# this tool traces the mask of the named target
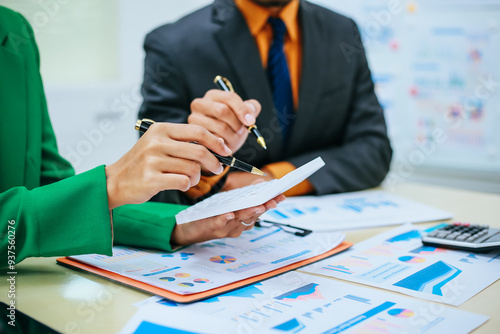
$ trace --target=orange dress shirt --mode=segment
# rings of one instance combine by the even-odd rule
[[[292,91],[295,108],[296,110],[298,105],[300,78],[302,66],[302,46],[301,33],[298,20],[299,0],[293,0],[279,12],[277,16],[282,19],[287,28],[284,47],[290,75]],[[262,62],[264,68],[267,68],[268,55],[273,39],[273,34],[271,26],[267,23],[268,19],[272,14],[268,8],[262,7],[250,0],[235,0],[236,5],[244,17],[259,50]],[[264,166],[262,169],[276,178],[280,178],[297,168],[289,162],[278,162]],[[306,180],[284,193],[287,196],[295,196],[308,194],[315,189],[310,182]]]

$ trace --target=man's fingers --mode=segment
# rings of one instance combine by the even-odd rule
[[[255,124],[256,120],[256,116],[258,115],[257,110],[258,109],[255,103],[259,104],[257,101],[251,102],[251,105],[246,103],[242,100],[240,96],[233,92],[227,92],[219,90],[209,90],[205,96],[217,102],[225,104],[229,106],[242,124],[248,127]]]
[[[250,109],[249,109],[253,114],[255,118],[257,118],[261,111],[261,105],[258,101],[254,99],[249,99],[251,100],[246,100],[245,103],[246,104],[248,105]]]
[[[207,99],[195,99],[191,105],[191,110],[192,112],[188,120],[190,124],[199,124],[197,123],[191,123],[191,120],[193,120],[192,115],[204,115],[220,122],[225,123],[228,128],[235,133],[242,134],[246,128],[240,121],[237,116],[233,111],[230,106],[225,103]]]
[[[202,126],[216,136],[223,138],[225,142],[229,143],[238,141],[241,135],[233,131],[233,129],[226,123],[217,119],[200,114],[195,114],[193,113],[189,116],[188,121],[190,124],[194,124]],[[246,133],[246,128],[242,126],[245,131],[242,133]]]
[[[224,141],[210,133],[209,131],[201,126],[189,124],[178,124],[156,123],[155,126],[166,136],[177,141],[186,142],[195,142],[202,145],[220,155],[225,156],[231,155],[232,151],[225,145]]]

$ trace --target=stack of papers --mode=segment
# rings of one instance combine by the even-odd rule
[[[177,333],[174,329],[186,331],[181,333],[301,333],[385,333],[389,334],[412,333],[440,334],[445,333],[468,333],[487,321],[488,317],[373,289],[352,285],[329,279],[296,272],[289,273],[204,301],[192,304],[179,304],[155,297],[143,302],[140,309],[120,333]]]
[[[399,227],[357,244],[346,252],[303,268],[302,270],[307,272],[324,275],[395,291],[420,298],[458,306],[500,278],[500,251],[493,251],[486,253],[475,253],[424,246],[420,236],[442,226],[437,226],[431,229],[423,230],[411,225]]]
[[[267,228],[256,228],[246,231],[238,238],[228,238],[210,241],[189,246],[176,253],[169,253],[148,249],[140,249],[129,247],[117,246],[113,247],[113,257],[97,254],[73,256],[70,259],[141,282],[181,295],[190,295],[210,290],[275,270],[325,253],[337,247],[344,239],[344,235],[338,232],[318,234],[313,233],[303,237],[298,237],[275,226],[271,226]]]
[[[278,207],[265,213],[261,218],[273,221],[283,223],[316,231],[333,231],[401,224],[444,220],[452,218],[452,214],[448,212],[382,191],[364,191],[341,194],[329,195],[319,197],[309,196],[287,198],[285,202],[280,203]]]

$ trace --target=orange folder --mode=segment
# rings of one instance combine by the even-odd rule
[[[238,281],[206,291],[185,295],[181,295],[162,288],[145,283],[98,267],[83,263],[67,257],[57,259],[58,264],[69,267],[73,269],[80,269],[125,285],[154,294],[179,303],[188,303],[197,301],[215,296],[221,294],[249,285],[253,284],[278,275],[304,266],[323,259],[343,251],[352,246],[352,243],[345,241],[333,249],[317,256],[297,262],[275,270]]]

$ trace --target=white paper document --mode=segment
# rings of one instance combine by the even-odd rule
[[[269,211],[262,215],[262,219],[288,224],[316,231],[322,231],[343,230],[409,223],[444,220],[452,217],[451,213],[420,203],[382,191],[363,191],[350,193],[329,195],[319,197],[311,196],[292,197],[283,202],[275,209]]]
[[[240,237],[220,239],[192,245],[185,248],[178,252],[170,253],[147,249],[142,249],[120,246],[113,247],[113,257],[95,254],[74,256],[70,258],[143,282],[183,295],[187,295],[208,290],[274,270],[296,262],[322,254],[334,248],[343,241],[344,235],[337,232],[317,234],[313,233],[303,237],[299,237],[285,231],[278,227],[272,226],[265,228],[255,228],[243,232]]]
[[[268,201],[303,181],[319,169],[324,166],[324,161],[319,157],[291,172],[279,179],[248,186],[216,194],[180,212],[176,216],[177,224],[181,224],[226,213],[260,205]]]
[[[437,248],[423,245],[421,241],[421,235],[441,226],[442,224],[430,229],[423,230],[411,225],[407,225],[396,228],[359,243],[337,256],[326,259],[300,269],[307,272],[330,276],[403,293],[420,298],[458,306],[500,278],[500,251],[493,251],[483,254]]]
[[[329,279],[296,272],[290,272],[283,275],[197,303],[189,304],[177,304],[157,297],[153,297],[143,302],[138,312],[127,324],[120,333],[137,333],[137,334],[183,330],[189,333],[243,333],[247,334],[268,333],[329,333],[384,333],[388,334],[413,333],[441,334],[446,333],[468,333],[487,321],[488,317],[428,302],[416,300],[392,293],[353,285]]]

